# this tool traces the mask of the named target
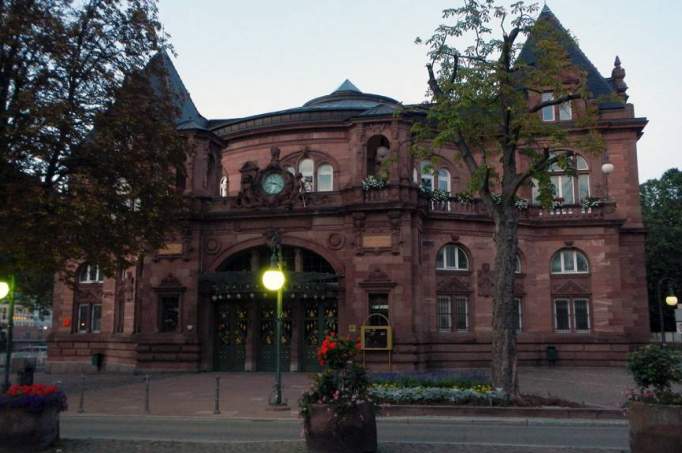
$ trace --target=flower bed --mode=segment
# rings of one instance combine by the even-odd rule
[[[508,398],[503,392],[495,390],[487,391],[479,391],[472,389],[444,388],[438,387],[409,387],[405,388],[377,385],[373,385],[369,391],[371,398],[380,403],[399,404],[431,404],[438,403],[461,404],[484,405],[499,405],[507,403]]]
[[[31,385],[12,385],[5,394],[0,395],[0,445],[7,451],[40,451],[52,445],[59,437],[59,413],[67,408],[66,395],[55,386],[50,386],[39,384]]]

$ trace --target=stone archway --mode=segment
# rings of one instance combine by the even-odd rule
[[[275,296],[261,287],[260,276],[269,263],[270,250],[264,244],[243,248],[227,257],[215,268],[215,272],[206,273],[201,276],[201,287],[204,298],[210,306],[213,338],[210,342],[213,347],[213,369],[220,371],[272,371],[275,366]],[[315,353],[324,335],[331,331],[337,332],[338,314],[338,274],[326,259],[308,248],[298,247],[284,244],[281,249],[288,280],[284,293],[281,366],[283,370],[300,371],[314,371],[318,369]]]

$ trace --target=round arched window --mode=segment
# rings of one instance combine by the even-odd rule
[[[467,254],[460,246],[453,244],[448,244],[441,248],[437,254],[436,267],[439,270],[456,270],[463,271],[469,269],[469,262]]]
[[[581,252],[575,249],[563,249],[555,253],[551,261],[551,270],[552,274],[562,274],[585,273],[589,273],[589,264],[586,256]]]

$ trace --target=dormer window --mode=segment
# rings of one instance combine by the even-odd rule
[[[103,280],[103,276],[98,265],[86,264],[82,266],[79,276],[79,283],[83,283],[87,284],[92,283],[101,283]]]
[[[558,111],[558,121],[567,121],[572,120],[572,111],[571,100],[557,105],[552,105],[541,108],[542,122],[552,122],[556,121],[557,115],[557,109]],[[541,96],[541,102],[551,101],[555,99],[553,92],[544,92]]]

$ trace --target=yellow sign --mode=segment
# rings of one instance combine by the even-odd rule
[[[361,346],[362,350],[382,350],[391,351],[393,346],[392,341],[392,328],[389,326],[379,326],[361,325]]]
[[[182,254],[183,249],[182,244],[183,243],[168,243],[162,248],[157,251],[158,255],[177,255]]]
[[[390,235],[362,235],[362,246],[365,248],[390,248],[392,244]]]

